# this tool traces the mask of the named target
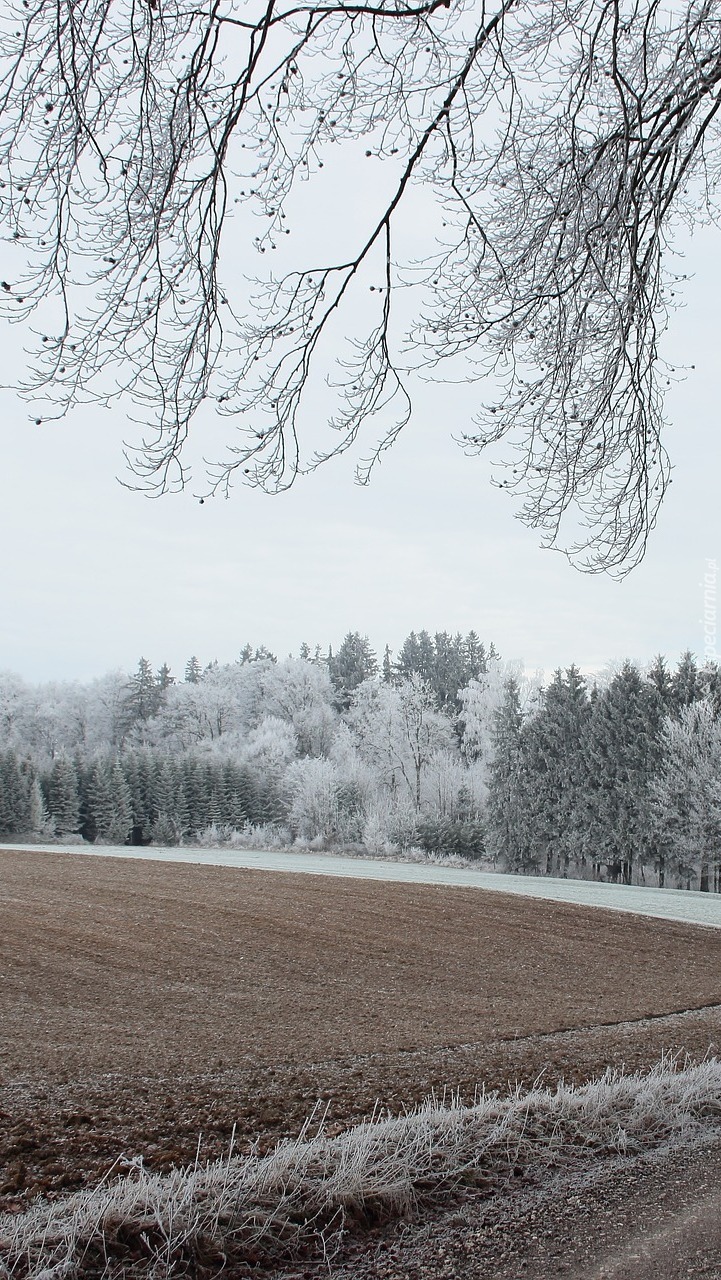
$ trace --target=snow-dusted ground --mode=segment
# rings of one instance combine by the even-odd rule
[[[304,852],[300,853],[209,849],[137,847],[95,847],[88,845],[23,845],[11,846],[36,851],[210,865],[402,882],[473,887],[488,890],[582,904],[721,928],[721,895],[676,890],[614,885],[568,879],[516,876],[429,864],[404,863],[383,859],[370,859]]]

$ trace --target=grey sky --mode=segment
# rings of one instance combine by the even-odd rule
[[[167,659],[177,674],[192,652],[202,660],[232,660],[247,639],[284,655],[306,641],[337,644],[349,628],[367,632],[375,646],[397,646],[412,628],[475,630],[507,656],[546,670],[575,661],[589,669],[624,655],[646,660],[659,650],[674,658],[686,647],[703,652],[701,581],[707,559],[721,558],[718,320],[721,291],[721,237],[711,230],[696,240],[686,264],[696,277],[685,289],[686,306],[673,317],[666,355],[697,368],[669,394],[667,443],[677,470],[645,562],[622,583],[581,575],[559,555],[538,549],[536,535],[514,520],[512,500],[489,486],[487,460],[465,457],[449,436],[467,424],[475,394],[464,388],[431,387],[417,401],[415,418],[365,490],[354,485],[350,458],[332,464],[276,499],[240,488],[232,499],[198,503],[190,493],[154,501],[122,488],[114,477],[122,473],[121,439],[130,432],[121,413],[82,409],[65,423],[37,428],[29,425],[27,407],[9,390],[1,396],[3,557],[0,666],[32,679],[87,677],[116,666],[133,667],[141,653],[157,665]],[[4,331],[5,381],[18,363],[18,331]]]

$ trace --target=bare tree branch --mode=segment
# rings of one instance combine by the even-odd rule
[[[22,0],[0,26],[0,215],[15,265],[0,293],[8,317],[41,326],[38,356],[25,390],[44,420],[84,401],[130,401],[146,425],[140,445],[127,454],[137,482],[156,493],[186,482],[186,444],[193,419],[207,401],[234,423],[226,455],[207,464],[210,490],[228,493],[236,477],[273,491],[372,433],[360,480],[410,419],[418,376],[458,376],[481,383],[487,404],[474,424],[456,424],[465,448],[474,451],[505,441],[498,483],[519,495],[521,517],[583,568],[624,572],[641,558],[670,474],[662,439],[665,369],[658,348],[678,281],[665,265],[675,223],[715,217],[719,168],[720,6],[713,0],[691,0],[662,8],[658,0],[435,0],[427,4],[284,4],[278,0],[80,0]],[[306,182],[322,224],[324,168],[333,166],[340,144],[339,183],[361,156],[383,160],[376,207],[350,249],[311,257],[285,239]],[[435,193],[444,224],[422,263],[408,260],[404,230],[419,185]],[[319,443],[310,429],[321,387],[327,437]],[[246,281],[231,288],[230,258],[239,256]],[[414,294],[416,320],[405,321]]]

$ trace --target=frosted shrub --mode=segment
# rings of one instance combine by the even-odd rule
[[[273,824],[255,824],[247,823],[240,829],[229,825],[213,823],[193,835],[193,845],[202,848],[225,848],[243,850],[263,850],[286,849],[292,845],[292,835],[286,827]]]
[[[362,841],[369,853],[380,853],[387,856],[404,853],[416,844],[416,828],[418,816],[414,807],[404,796],[380,794],[372,797],[365,810],[362,829]]]
[[[303,840],[313,840],[330,841],[337,837],[339,824],[339,779],[337,767],[333,761],[325,758],[306,757],[290,764],[285,773],[283,787],[286,798],[288,818],[292,831]]]

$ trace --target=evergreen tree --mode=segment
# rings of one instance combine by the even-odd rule
[[[525,765],[533,781],[527,799],[527,819],[533,832],[533,847],[537,863],[546,875],[567,875],[572,862],[578,855],[579,821],[578,809],[587,781],[584,745],[590,710],[585,683],[577,668],[573,665],[563,674],[559,669],[544,693],[540,709],[526,724],[522,735]]]
[[[465,639],[458,633],[453,636],[446,632],[438,632],[432,637],[425,629],[417,633],[411,632],[402,645],[393,671],[399,682],[417,674],[432,689],[438,706],[457,714],[461,705],[460,692],[470,681],[486,673],[489,659],[499,657],[492,643],[487,653],[475,632],[471,631]]]
[[[376,674],[378,667],[376,656],[370,645],[369,639],[356,631],[347,633],[336,654],[329,651],[328,668],[338,707],[344,710],[350,706],[353,692],[359,685]]]
[[[687,650],[682,655],[671,681],[671,700],[673,709],[677,713],[683,708],[704,697],[704,688],[695,657],[691,651]]]
[[[488,666],[485,649],[476,632],[472,629],[466,637],[464,643],[466,676],[463,683],[467,685],[471,679],[477,679],[488,671]]]
[[[187,662],[185,667],[184,678],[186,683],[197,684],[200,680],[202,676],[202,667],[197,657],[193,655]]]
[[[191,832],[190,813],[182,777],[178,772],[178,779],[173,798],[172,817],[179,840]]]
[[[459,633],[452,637],[447,632],[438,632],[434,638],[435,658],[430,682],[436,696],[438,705],[452,712],[456,712],[460,709],[459,690],[467,685],[469,678],[464,641]]]
[[[49,836],[54,834],[55,828],[54,822],[48,813],[39,780],[35,774],[31,780],[28,802],[29,816],[29,831],[34,834],[42,836]]]
[[[394,679],[393,670],[392,657],[390,648],[387,643],[385,646],[382,664],[382,679],[385,684],[392,684]]]
[[[489,846],[507,871],[528,872],[538,869],[529,841],[526,808],[527,789],[522,741],[523,718],[520,705],[520,692],[518,682],[512,677],[506,682],[504,700],[496,712],[493,735],[493,759],[490,766],[486,814]]]
[[[31,795],[32,775],[23,769],[15,751],[9,750],[0,754],[0,834],[17,834],[31,829]]]
[[[129,839],[133,824],[133,809],[131,791],[120,763],[108,757],[96,763],[92,773],[89,788],[88,811],[94,830],[94,838],[111,844],[123,844]]]
[[[126,696],[124,702],[124,717],[127,730],[144,723],[155,715],[159,709],[162,699],[158,684],[149,661],[141,657],[136,671],[128,682]]]
[[[412,675],[420,672],[421,664],[421,655],[418,637],[413,630],[403,642],[396,661],[394,674],[400,680],[409,679]]]
[[[80,800],[77,770],[72,761],[64,756],[60,756],[53,762],[48,779],[47,793],[47,808],[55,823],[55,828],[58,834],[66,834],[77,833],[80,828]]]
[[[176,682],[167,663],[163,663],[157,673],[155,683],[157,691],[158,703],[161,704],[168,689]]]
[[[594,700],[585,750],[588,771],[582,819],[586,853],[597,866],[604,865],[610,879],[627,883],[643,878],[645,863],[657,859],[651,824],[651,787],[661,756],[660,737],[663,709],[660,697],[653,685],[642,679],[636,667],[627,661],[607,687]]]
[[[139,828],[141,837],[147,838],[155,813],[155,774],[154,755],[149,749],[143,748],[129,756],[123,756],[122,762],[127,783],[130,789],[133,820],[133,825]]]
[[[180,762],[178,782],[182,782],[184,796],[188,814],[188,827],[191,832],[201,830],[205,824],[203,819],[204,807],[203,785],[197,760],[193,755],[188,755]]]
[[[268,649],[264,646],[260,646],[253,651],[251,644],[246,644],[241,651],[239,658],[241,665],[253,662],[264,661],[268,661],[275,664],[278,658]]]
[[[648,672],[648,679],[655,689],[662,705],[666,709],[670,709],[674,703],[673,681],[664,658],[660,653],[654,660]]]
[[[721,665],[708,659],[698,674],[704,691],[704,699],[709,702],[716,718],[721,718]]]

